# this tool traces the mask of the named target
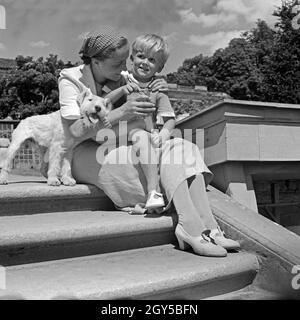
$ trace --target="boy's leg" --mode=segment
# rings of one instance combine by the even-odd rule
[[[158,190],[158,163],[157,154],[151,143],[150,134],[143,130],[137,129],[131,131],[129,135],[129,140],[133,141],[133,148],[136,153],[140,163],[143,172],[146,178],[147,182],[147,189],[148,193],[154,190]]]

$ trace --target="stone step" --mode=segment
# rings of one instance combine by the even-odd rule
[[[287,298],[281,293],[264,290],[264,289],[254,286],[252,284],[248,286],[239,290],[223,294],[210,297],[209,297],[204,300],[283,300]]]
[[[200,299],[241,289],[253,282],[259,266],[256,256],[245,252],[233,253],[224,258],[201,257],[191,253],[178,250],[172,244],[82,257],[6,267],[6,290],[1,290],[0,295],[2,299],[121,299]]]
[[[7,185],[0,185],[0,216],[7,215],[13,215],[32,214],[48,212],[59,212],[81,210],[110,210],[114,208],[113,204],[107,196],[101,190],[94,186],[90,185],[78,184],[72,187],[64,186],[54,187],[48,186],[44,178],[36,177],[27,177],[25,176],[11,182]]]
[[[66,258],[110,252],[177,242],[174,235],[175,220],[175,216],[169,215],[131,215],[126,212],[110,211],[72,211],[70,212],[55,212],[30,215],[0,216],[0,264],[5,265],[12,265],[56,259]]]

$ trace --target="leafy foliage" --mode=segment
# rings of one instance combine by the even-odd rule
[[[60,70],[64,68],[73,66],[72,62],[65,63],[61,60],[58,59],[57,55],[50,54],[45,60],[41,57],[35,60],[31,57],[17,56],[15,60],[16,64],[16,69],[12,70],[9,74],[2,79],[0,83],[0,119],[9,116],[15,119],[22,119],[32,115],[48,113],[59,109],[57,80]]]
[[[265,21],[258,20],[255,28],[242,34],[239,38],[233,39],[225,49],[219,49],[211,56],[199,55],[190,59],[186,59],[176,72],[167,75],[167,81],[181,85],[202,85],[207,86],[208,90],[223,92],[236,99],[265,101],[285,103],[300,103],[300,29],[293,27],[293,21],[296,15],[293,9],[297,1],[293,0],[285,0],[272,14],[279,19],[274,28],[270,28]],[[74,66],[71,62],[65,63],[58,59],[56,55],[51,54],[45,59],[41,57],[35,60],[31,57],[18,56],[15,60],[18,67],[0,81],[0,119],[9,116],[15,119],[22,119],[31,115],[49,113],[59,108],[58,97],[57,79],[61,69]],[[200,102],[186,101],[173,102],[176,114],[187,112],[191,114],[199,110],[203,107]]]
[[[205,108],[205,106],[203,102],[202,101],[184,100],[175,100],[177,101],[172,101],[172,106],[176,115],[177,116],[181,114],[186,114],[184,113],[191,115]]]
[[[285,103],[300,103],[300,29],[293,28],[292,21],[295,15],[292,10],[296,1],[288,1],[283,1],[281,6],[276,9],[273,15],[277,17],[278,21],[275,25],[274,29],[270,28],[265,21],[258,20],[255,28],[245,33],[241,34],[240,38],[233,39],[225,49],[219,49],[211,57],[205,57],[201,54],[193,58],[185,60],[183,64],[176,72],[167,75],[168,81],[179,84],[200,85],[206,85],[210,91],[221,91],[228,94],[235,99],[269,101]]]

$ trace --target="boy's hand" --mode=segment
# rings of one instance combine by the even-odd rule
[[[154,146],[157,148],[161,147],[166,141],[170,139],[171,133],[170,135],[170,131],[164,128],[159,132],[155,131],[151,132],[151,140]]]
[[[122,87],[123,91],[124,94],[128,95],[133,92],[139,92],[141,90],[138,84],[137,84],[133,82],[128,82],[127,84]]]
[[[125,118],[128,115],[132,117],[138,116],[142,116],[144,117],[149,115],[155,111],[155,105],[151,102],[150,101],[149,97],[142,95],[132,94],[128,96],[127,102],[123,104],[120,108],[120,109],[124,114]]]
[[[152,143],[155,148],[159,148],[160,147],[162,142],[161,139],[161,138],[158,132],[153,131],[153,133],[152,131],[150,135],[151,141]]]
[[[165,79],[161,78],[157,78],[159,79],[155,79],[149,86],[149,89],[153,92],[157,91],[162,92],[167,92],[168,90],[168,84]]]

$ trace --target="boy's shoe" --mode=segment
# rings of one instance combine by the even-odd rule
[[[149,193],[148,198],[148,199],[145,206],[146,209],[153,209],[163,207],[165,206],[165,201],[164,203],[163,195],[162,194],[157,192],[156,190],[153,190]]]

